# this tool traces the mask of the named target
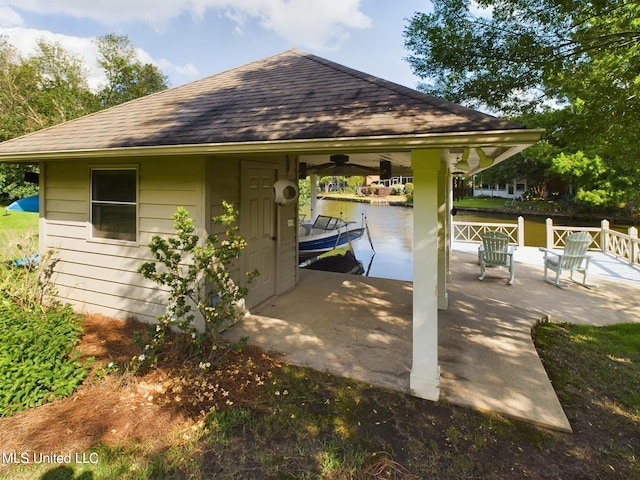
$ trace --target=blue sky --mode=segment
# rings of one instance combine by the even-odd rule
[[[414,88],[419,82],[403,59],[407,54],[403,46],[403,32],[408,20],[417,11],[426,12],[431,10],[431,2],[414,0],[0,0],[0,33],[25,56],[33,51],[37,39],[59,42],[66,49],[85,59],[93,88],[102,81],[95,60],[97,53],[93,39],[108,33],[126,34],[134,45],[140,49],[139,56],[142,61],[157,64],[169,78],[171,86],[179,85],[293,48],[298,48],[365,72]]]

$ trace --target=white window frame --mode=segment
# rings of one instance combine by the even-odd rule
[[[139,166],[128,164],[126,165],[96,165],[90,166],[89,179],[90,188],[89,209],[89,240],[93,242],[132,245],[137,245],[139,240]],[[135,238],[132,240],[113,238],[94,235],[94,204],[110,205],[135,206]],[[135,193],[135,200],[131,202],[105,201],[94,200],[94,171],[134,171],[136,180]]]

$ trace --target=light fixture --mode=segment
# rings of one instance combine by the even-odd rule
[[[494,158],[491,157],[485,154],[485,152],[480,147],[476,147],[475,150],[479,158],[479,161],[478,166],[481,168],[487,168],[491,166],[494,162]]]
[[[469,160],[470,151],[468,148],[464,148],[462,155],[462,158],[458,161],[456,162],[455,167],[456,170],[459,170],[464,172],[469,171],[470,168],[468,160]]]

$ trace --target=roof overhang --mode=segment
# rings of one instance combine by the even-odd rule
[[[0,143],[0,162],[23,163],[32,163],[43,161],[82,159],[107,159],[164,156],[200,155],[215,156],[232,156],[248,154],[265,156],[281,154],[295,155],[312,166],[328,162],[329,155],[338,153],[352,155],[352,163],[372,167],[378,167],[380,160],[390,160],[394,168],[404,172],[410,170],[411,150],[436,149],[446,150],[446,158],[452,172],[459,170],[460,158],[466,149],[469,153],[467,173],[476,173],[481,170],[480,154],[492,158],[491,166],[514,155],[538,141],[544,130],[540,129],[514,129],[510,130],[391,136],[351,137],[324,139],[213,143],[192,145],[118,147],[80,150],[63,150],[1,153]]]

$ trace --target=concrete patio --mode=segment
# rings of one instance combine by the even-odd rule
[[[438,329],[439,361],[441,369],[440,397],[454,404],[495,412],[557,430],[570,431],[570,426],[534,347],[531,337],[531,327],[539,320],[549,317],[553,320],[599,324],[623,322],[640,322],[640,302],[637,283],[592,277],[600,286],[596,290],[575,286],[561,290],[542,281],[542,266],[518,262],[514,286],[507,286],[507,272],[492,268],[483,282],[478,281],[477,255],[472,252],[455,251],[451,260],[451,281],[449,285],[449,310],[440,312]],[[409,392],[412,339],[412,283],[399,281],[303,270],[298,288],[263,305],[228,332],[231,337],[250,336],[250,343],[283,353],[289,362],[362,380],[378,386]]]

